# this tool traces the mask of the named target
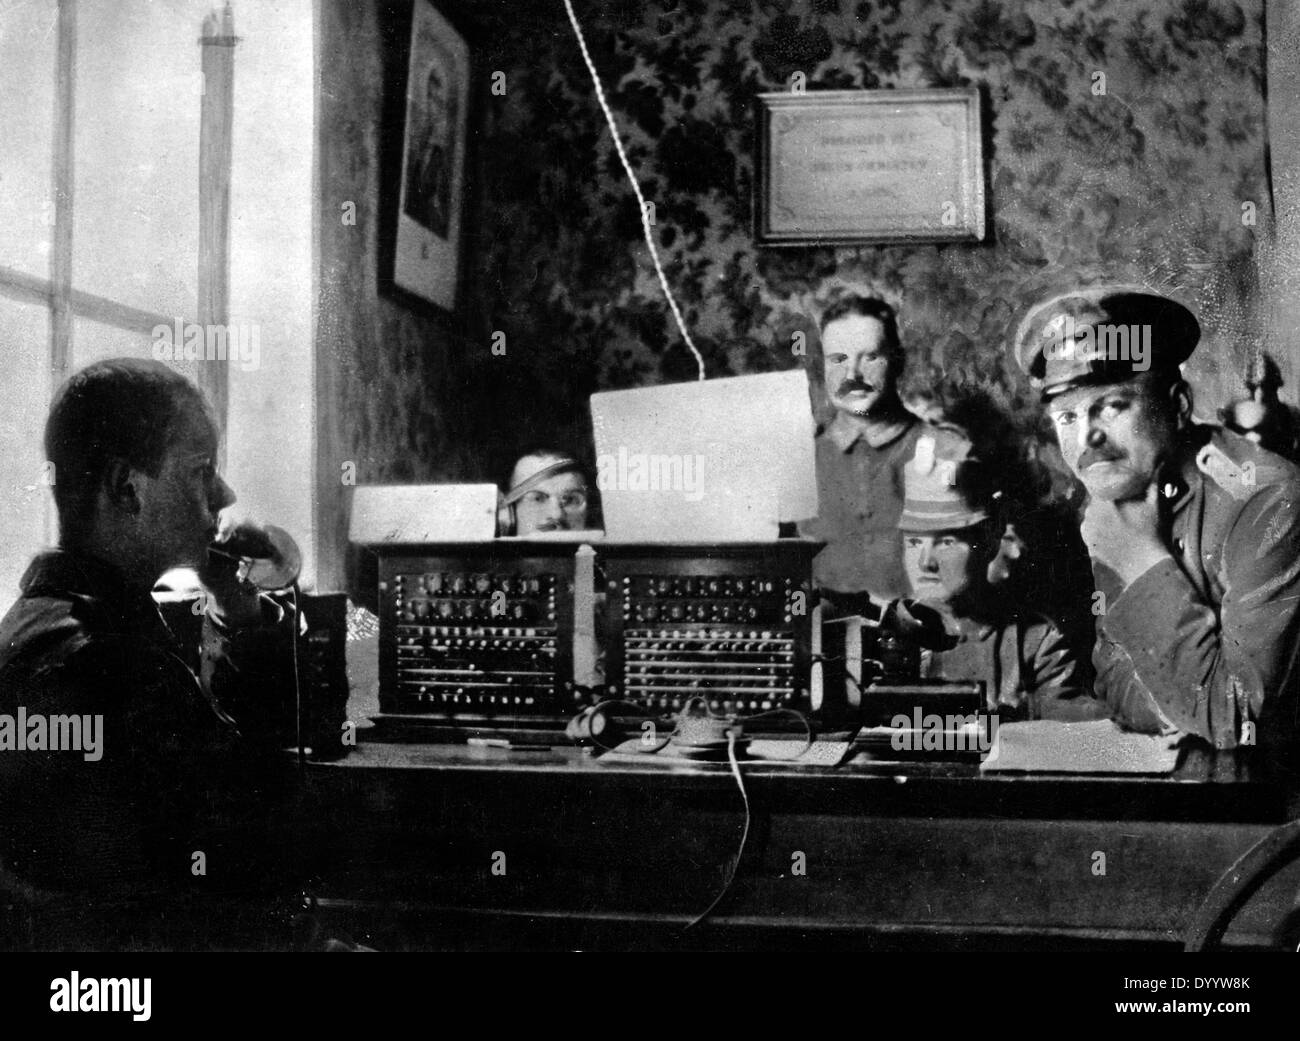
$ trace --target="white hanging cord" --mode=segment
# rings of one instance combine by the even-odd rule
[[[654,240],[647,214],[647,204],[625,152],[611,111],[606,100],[598,74],[588,50],[585,39],[570,0],[563,0],[571,24],[575,33],[583,58],[593,82],[597,99],[608,123],[618,155],[638,201],[644,235],[664,294],[684,340],[696,360],[699,381],[705,379],[704,361],[687,329],[681,312],[667,281]]]

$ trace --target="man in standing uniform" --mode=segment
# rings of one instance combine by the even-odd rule
[[[1178,369],[1199,342],[1200,328],[1192,313],[1175,301],[1130,286],[1107,286],[1064,294],[1038,305],[1024,318],[1015,340],[1016,360],[1040,388],[1066,462],[1088,491],[1081,532],[1093,561],[1098,621],[1096,691],[1121,720],[1141,731],[1192,734],[1222,749],[1253,743],[1285,744],[1295,736],[1300,653],[1300,471],[1293,464],[1222,428],[1192,422],[1191,391]]]
[[[894,309],[879,299],[851,295],[829,308],[821,320],[822,382],[835,416],[817,433],[816,464],[820,503],[819,519],[803,528],[805,533],[828,543],[815,562],[815,581],[829,594],[868,594],[879,600],[893,600],[908,593],[898,524],[903,502],[902,468],[912,456],[925,425],[903,406],[896,387],[904,362]]]

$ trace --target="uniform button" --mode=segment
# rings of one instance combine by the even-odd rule
[[[1184,548],[1185,546],[1183,538],[1176,538],[1175,541],[1175,545],[1177,549],[1180,553],[1184,552]]]

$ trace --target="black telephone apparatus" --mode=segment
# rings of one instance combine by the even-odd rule
[[[826,685],[845,694],[841,703],[829,702],[827,714],[841,722],[855,722],[868,728],[888,726],[901,715],[912,719],[915,714],[965,717],[986,712],[984,682],[976,680],[925,679],[921,675],[922,651],[943,649],[948,644],[941,625],[919,604],[907,600],[872,605],[863,598],[850,606],[862,613],[826,620],[822,632],[822,658]],[[842,608],[847,598],[837,598]],[[903,623],[897,616],[905,612]]]
[[[302,562],[300,549],[286,530],[273,526],[260,527],[245,523],[219,537],[209,548],[210,553],[239,561],[239,577],[296,613],[298,620],[293,654],[297,688],[287,737],[315,759],[337,759],[346,754],[352,742],[347,740],[346,715],[349,686],[346,666],[347,600],[345,593],[303,594],[296,585]]]

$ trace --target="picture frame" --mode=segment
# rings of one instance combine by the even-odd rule
[[[829,91],[766,93],[757,96],[754,235],[759,246],[784,247],[836,244],[870,244],[983,241],[986,233],[983,121],[978,87],[949,89]]]
[[[413,0],[409,39],[405,57],[405,90],[400,102],[400,150],[386,224],[391,230],[391,281],[394,289],[449,312],[455,312],[458,298],[466,205],[466,176],[472,59],[467,37],[429,0]]]

